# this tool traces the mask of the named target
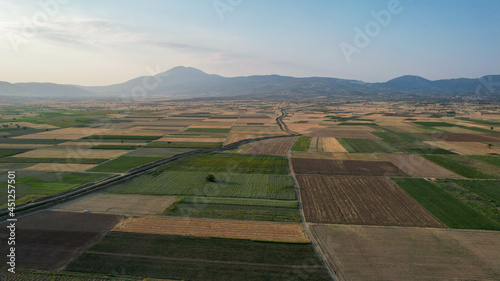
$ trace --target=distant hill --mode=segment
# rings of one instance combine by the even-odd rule
[[[186,98],[195,97],[216,97],[261,96],[272,97],[283,96],[289,98],[316,97],[321,96],[384,96],[399,95],[422,96],[448,96],[486,94],[499,96],[500,90],[493,94],[485,83],[489,81],[500,81],[500,75],[488,76],[476,79],[461,78],[431,81],[419,76],[406,75],[381,83],[367,83],[357,80],[352,80],[322,77],[299,78],[276,75],[264,75],[229,78],[213,74],[208,74],[195,68],[179,66],[153,76],[143,76],[118,84],[103,86],[88,87],[73,85],[64,85],[49,83],[16,83],[0,82],[0,95],[47,97],[97,97],[127,95],[164,95],[170,97]]]

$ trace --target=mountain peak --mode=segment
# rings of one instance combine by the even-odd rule
[[[431,81],[420,76],[412,75],[404,75],[387,81],[387,83],[426,83]]]

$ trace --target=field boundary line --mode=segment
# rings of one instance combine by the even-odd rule
[[[340,271],[335,268],[327,261],[326,256],[323,250],[319,245],[317,241],[315,236],[313,236],[305,219],[302,203],[299,183],[298,182],[294,171],[292,162],[291,151],[292,144],[287,151],[287,155],[289,164],[290,174],[294,181],[296,188],[297,197],[302,224],[304,229],[312,244],[314,249],[321,258],[324,264],[333,280],[345,281],[345,280],[340,273]]]

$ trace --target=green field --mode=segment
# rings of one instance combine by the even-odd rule
[[[10,156],[13,155],[21,153],[26,152],[26,150],[19,150],[11,149],[13,150],[7,149],[9,150],[0,150],[0,157]]]
[[[91,149],[110,149],[127,150],[133,150],[137,148],[137,146],[133,145],[107,145],[104,144],[100,145],[92,146]]]
[[[294,200],[277,200],[263,199],[241,198],[233,198],[211,197],[200,197],[186,196],[182,198],[182,203],[207,204],[216,204],[231,205],[254,206],[268,207],[289,208],[298,208],[298,201]]]
[[[493,178],[473,168],[458,162],[457,161],[464,158],[457,155],[457,157],[453,157],[453,155],[446,156],[442,155],[422,155],[427,159],[451,171],[467,178],[477,178],[488,179]]]
[[[437,182],[441,188],[449,193],[469,206],[500,225],[500,181],[482,180],[441,180]]]
[[[312,138],[307,136],[301,136],[295,141],[291,148],[292,151],[307,151],[309,147],[310,142]]]
[[[184,131],[185,132],[195,132],[212,133],[229,133],[231,130],[231,128],[194,128],[190,128]]]
[[[112,187],[107,191],[111,193],[134,194],[163,195],[176,195],[197,196],[220,197],[254,198],[287,200],[296,200],[296,194],[293,187],[294,183],[291,177],[287,175],[255,174],[215,173],[216,182],[209,182],[205,179],[208,173],[204,172],[185,172],[174,170],[175,171],[152,172],[130,180],[121,184]]]
[[[70,271],[105,273],[115,272],[124,275],[140,276],[165,279],[190,280],[202,280],[206,281],[215,280],[285,280],[297,276],[292,265],[318,265],[318,267],[307,269],[307,280],[331,280],[328,273],[310,243],[279,243],[229,239],[201,238],[196,238],[164,235],[111,232],[87,251],[69,263],[65,270]]]
[[[219,142],[215,143],[209,142],[168,142],[157,141],[150,143],[143,147],[154,148],[209,148],[218,147],[222,146],[223,143]]]
[[[128,135],[94,135],[85,137],[81,138],[83,139],[107,139],[122,140],[120,139],[127,140],[155,140],[161,138],[161,136],[146,136]]]
[[[339,142],[348,152],[363,153],[371,153],[378,152],[389,153],[399,151],[397,148],[393,147],[387,143],[382,140],[364,139],[342,138],[338,138]]]
[[[122,173],[139,166],[164,158],[165,157],[149,156],[121,156],[115,159],[114,159],[92,168],[87,171],[92,172],[103,172]]]
[[[258,201],[272,201],[279,202],[279,200],[261,200],[251,199],[221,198],[213,198],[217,200],[209,200],[212,198],[199,198],[186,197],[177,201],[166,209],[163,213],[164,215],[183,216],[203,218],[213,218],[228,219],[249,220],[291,222],[300,222],[301,220],[297,201],[283,201],[288,204],[292,203],[296,206],[289,208],[285,207],[263,206],[261,205],[271,205],[275,202],[255,202]],[[253,202],[259,205],[252,205]]]
[[[453,228],[470,229],[477,229],[500,230],[500,224],[496,223],[458,199],[451,195],[441,188],[423,179],[407,178],[393,178],[394,181],[425,208],[445,224],[449,227]]]
[[[222,153],[202,153],[192,156],[186,157],[165,166],[159,169],[160,172],[164,170],[173,171],[214,172],[243,173],[276,174],[289,174],[289,169],[287,157],[267,155],[258,155],[231,153],[226,154]]]
[[[401,148],[405,151],[411,154],[457,154],[451,151],[439,148]]]
[[[26,203],[36,198],[54,194],[77,187],[81,185],[103,179],[109,176],[109,174],[75,173],[77,172],[53,172],[31,171],[16,171],[16,204]],[[1,206],[5,207],[7,198],[6,193],[6,189],[2,190],[2,197]],[[3,182],[7,182],[6,173],[2,173]]]
[[[484,155],[480,155],[476,156],[469,156],[470,158],[478,160],[495,166],[500,167],[500,156]]]

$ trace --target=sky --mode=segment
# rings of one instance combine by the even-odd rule
[[[500,74],[500,1],[494,0],[306,0],[102,0],[0,0],[0,81],[15,82],[47,82],[93,86],[121,83],[136,77],[162,72],[176,66],[191,66],[209,73],[231,77],[238,76],[276,74],[300,77],[319,76],[361,80],[368,82],[383,82],[402,75],[418,75],[431,80],[465,77],[476,78],[491,74]]]

